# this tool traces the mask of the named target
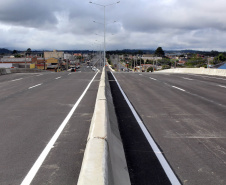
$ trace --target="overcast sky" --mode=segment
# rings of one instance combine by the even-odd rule
[[[117,49],[155,49],[160,46],[165,50],[172,49],[182,49],[215,50],[226,51],[226,0],[133,0],[121,0],[120,3],[106,7],[106,44],[108,50]],[[104,22],[104,8],[90,3],[89,0],[0,0],[0,48],[4,48],[25,50],[30,47],[32,50],[49,49],[68,49],[72,50],[77,49],[95,49],[103,48]],[[106,5],[118,2],[111,0],[94,0],[91,2],[99,4]]]

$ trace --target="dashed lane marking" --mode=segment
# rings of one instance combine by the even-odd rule
[[[31,89],[39,86],[43,84],[41,83],[42,84],[38,84],[34,86],[29,87],[28,89]]]
[[[182,91],[185,92],[185,90],[175,86],[172,86],[172,87]]]
[[[226,86],[220,85],[218,85],[219,87],[226,88]]]
[[[24,79],[22,78],[18,78],[20,79],[10,80],[13,81],[18,81]]]
[[[184,79],[189,80],[193,80],[193,79],[182,77]]]

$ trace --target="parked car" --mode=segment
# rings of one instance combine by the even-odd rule
[[[71,67],[71,72],[75,72],[75,70],[76,72],[75,67]]]

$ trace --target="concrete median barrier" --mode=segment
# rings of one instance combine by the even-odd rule
[[[77,185],[85,185],[90,184],[95,185],[120,184],[127,185],[131,184],[128,171],[121,139],[117,126],[117,119],[115,115],[110,89],[105,70],[105,68],[102,73],[98,91],[96,101],[94,112],[92,119],[83,160],[81,169]]]
[[[212,75],[219,76],[226,76],[226,70],[222,69],[215,69],[207,68],[209,69],[203,68],[178,68],[174,69],[169,69],[158,71],[156,72],[159,73],[179,73],[196,74]]]

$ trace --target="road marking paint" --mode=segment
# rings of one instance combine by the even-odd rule
[[[179,185],[181,184],[174,173],[167,161],[160,150],[152,137],[142,121],[132,105],[122,89],[113,73],[111,72],[118,86],[126,101],[132,112],[138,123],[144,134],[150,145],[155,153],[155,154],[163,168],[171,183],[171,184],[175,185]]]
[[[24,79],[22,78],[18,78],[20,79],[10,80],[13,81],[18,81]]]
[[[142,74],[138,74],[141,75],[142,77]]]
[[[193,79],[182,77],[184,79],[189,80],[193,80]]]
[[[53,147],[56,141],[67,124],[74,112],[85,95],[93,81],[97,75],[98,73],[95,74],[95,75],[79,98],[64,120],[59,127],[53,136],[44,149],[32,167],[22,182],[21,185],[29,185],[32,181],[42,164],[50,151]]]
[[[157,79],[149,77],[149,78],[153,80],[157,80]]]
[[[70,75],[71,75],[71,73],[67,74]]]
[[[182,91],[184,92],[185,90],[175,86],[172,86],[172,87]]]
[[[44,74],[39,74],[35,76],[39,77],[37,76],[42,76]]]
[[[31,89],[39,86],[43,84],[41,83],[42,84],[38,84],[34,86],[27,88],[30,89]]]
[[[60,79],[61,77],[62,76],[55,78],[56,79]]]
[[[226,88],[226,86],[220,85],[218,85],[219,87]]]

